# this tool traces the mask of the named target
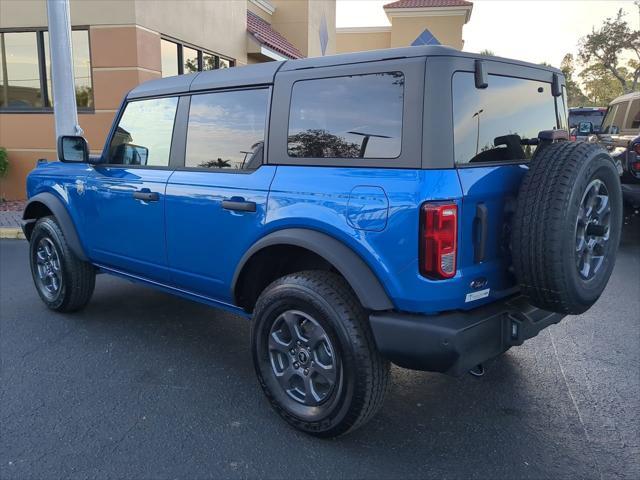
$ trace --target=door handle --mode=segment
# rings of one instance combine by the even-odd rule
[[[251,212],[256,212],[256,203],[251,201],[247,201],[240,197],[234,197],[231,199],[222,201],[222,208],[226,210],[238,211]]]
[[[133,197],[136,199],[145,201],[149,202],[154,201],[158,201],[159,199],[159,193],[157,192],[143,191],[137,191],[133,193]]]

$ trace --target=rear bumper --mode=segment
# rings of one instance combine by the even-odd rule
[[[460,375],[479,364],[504,352],[513,346],[521,345],[524,341],[535,336],[543,329],[552,324],[558,323],[565,315],[539,309],[529,304],[524,297],[519,295],[465,312],[453,312],[432,316],[417,315],[394,312],[375,312],[370,317],[370,322],[378,348],[384,356],[397,365],[409,369],[439,372],[454,375]]]

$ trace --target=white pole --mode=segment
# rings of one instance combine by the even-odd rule
[[[56,133],[56,138],[65,135],[82,135],[83,132],[78,123],[73,64],[70,15],[69,0],[47,0],[47,5],[49,40],[53,97],[54,101],[54,110]]]

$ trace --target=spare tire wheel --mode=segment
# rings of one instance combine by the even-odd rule
[[[622,225],[622,198],[619,177],[613,161],[606,151],[596,144],[563,141],[546,146],[535,154],[519,190],[516,212],[513,219],[512,242],[513,267],[521,290],[533,305],[546,310],[569,314],[579,314],[589,309],[601,295],[612,273]]]

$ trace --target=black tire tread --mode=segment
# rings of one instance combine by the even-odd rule
[[[32,238],[34,238],[39,228],[43,228],[42,224],[46,224],[54,233],[57,238],[55,240],[58,247],[61,251],[61,258],[64,280],[66,284],[65,295],[61,302],[56,305],[52,305],[45,301],[48,307],[55,311],[69,313],[77,311],[85,307],[91,298],[95,287],[95,268],[89,263],[78,258],[69,247],[62,230],[53,216],[39,218],[32,233]]]
[[[563,270],[564,261],[562,246],[562,237],[567,227],[566,214],[570,207],[570,200],[574,186],[578,180],[585,163],[595,155],[605,153],[600,146],[583,142],[559,142],[546,147],[533,158],[519,190],[517,206],[513,221],[512,239],[513,265],[521,291],[535,305],[546,310],[569,314],[584,311],[584,306],[576,305],[566,293],[568,289],[568,276]]]
[[[286,284],[293,284],[321,297],[338,315],[351,340],[358,368],[357,385],[351,409],[344,421],[330,431],[313,433],[318,436],[335,437],[349,433],[368,422],[381,408],[390,383],[390,364],[379,352],[376,346],[373,334],[369,325],[367,312],[362,306],[346,281],[340,275],[327,271],[302,271],[279,278],[266,288],[258,301],[255,311],[261,311],[261,303],[268,295],[269,291]],[[295,424],[296,420],[280,407],[273,399],[269,398],[274,408],[291,423]]]

